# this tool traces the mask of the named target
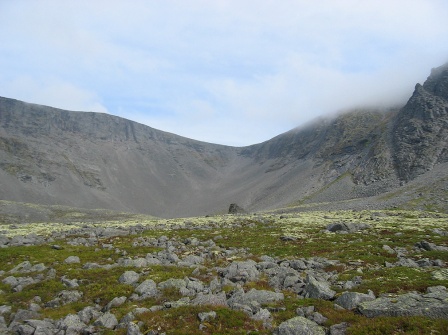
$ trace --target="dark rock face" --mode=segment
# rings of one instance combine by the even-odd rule
[[[417,84],[414,92],[412,96],[397,116],[394,129],[394,134],[395,152],[394,157],[400,178],[406,181],[410,180],[432,168],[437,163],[448,162],[448,64],[432,70],[431,74],[423,85]]]

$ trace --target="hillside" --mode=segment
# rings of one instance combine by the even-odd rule
[[[67,111],[0,97],[0,200],[66,206],[90,209],[100,208],[147,214],[162,217],[194,216],[226,212],[230,203],[237,203],[250,212],[278,208],[317,206],[330,203],[339,208],[361,207],[369,208],[412,205],[417,208],[448,211],[448,173],[448,64],[433,70],[423,85],[417,84],[413,94],[404,106],[386,109],[362,109],[350,111],[297,128],[260,144],[239,148],[201,142],[168,133],[128,120],[107,114]]]

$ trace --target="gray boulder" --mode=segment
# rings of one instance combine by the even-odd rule
[[[228,305],[232,307],[236,304],[243,305],[247,306],[254,302],[255,302],[261,305],[264,305],[277,302],[278,301],[283,301],[284,297],[283,293],[279,293],[271,291],[264,290],[260,290],[252,289],[246,293],[241,289],[236,291],[235,291],[233,295],[227,301]]]
[[[87,327],[87,325],[83,323],[80,319],[78,315],[73,314],[69,314],[63,319],[59,321],[56,325],[58,329],[65,331],[65,335],[69,335],[81,334],[83,329]]]
[[[159,292],[157,288],[157,284],[152,280],[150,279],[146,279],[148,280],[143,281],[135,290],[136,293],[140,295],[143,299],[157,296]]]
[[[439,280],[447,280],[448,278],[448,269],[440,269],[442,270],[437,270],[432,272],[431,275],[432,275],[432,279]]]
[[[347,330],[349,326],[349,324],[345,322],[342,323],[333,325],[332,325],[329,330],[329,334],[332,335],[345,335]]]
[[[356,292],[344,292],[341,296],[337,298],[334,302],[345,309],[351,310],[356,308],[360,303],[367,301],[371,301],[375,299],[373,292],[370,292],[370,294],[364,294]]]
[[[0,234],[0,248],[5,247],[9,244],[10,239],[7,236]]]
[[[308,275],[307,278],[307,283],[304,289],[303,294],[306,298],[320,299],[325,300],[329,300],[333,298],[335,296],[336,292],[330,289],[329,284],[326,282],[322,281],[318,281],[312,276]]]
[[[204,312],[198,313],[198,319],[201,321],[199,322],[209,321],[215,319],[217,315],[215,311],[212,311],[208,312]]]
[[[205,260],[203,257],[194,255],[189,255],[182,259],[182,262],[180,262],[181,265],[190,266],[200,264],[202,264]]]
[[[257,268],[257,263],[251,259],[246,261],[236,261],[231,264],[223,270],[223,277],[227,278],[233,282],[243,281],[244,282],[249,281],[253,281],[259,278],[260,273]]]
[[[3,333],[7,334],[7,324],[5,319],[4,316],[0,315],[0,335],[3,331]]]
[[[139,326],[135,323],[131,322],[127,324],[127,326],[126,335],[141,335],[142,333],[140,331]]]
[[[0,308],[0,315],[9,315],[11,313],[12,309],[12,307],[8,305],[1,305]]]
[[[134,271],[126,271],[119,277],[118,281],[123,284],[133,285],[133,284],[137,283],[140,277],[140,275]]]
[[[326,230],[332,232],[347,233],[351,233],[371,228],[371,226],[365,223],[361,223],[343,222],[336,222],[338,223],[333,223],[327,226]]]
[[[47,319],[45,320],[34,320],[30,319],[32,320],[27,320],[26,319],[25,324],[30,326],[34,328],[34,335],[53,335],[57,330],[54,323]]]
[[[45,264],[41,263],[33,265],[28,261],[24,261],[9,271],[11,273],[22,273],[37,272],[41,272],[45,270],[46,270]]]
[[[15,329],[16,333],[20,335],[33,335],[35,330],[35,328],[34,328],[29,325],[25,324],[20,324],[22,325],[18,325]]]
[[[8,327],[9,329],[14,331],[15,330],[26,320],[31,319],[38,319],[40,316],[40,314],[36,312],[27,310],[19,309],[14,315]]]
[[[143,258],[139,257],[141,258],[137,258],[133,260],[132,261],[132,265],[135,267],[139,268],[143,268],[148,266],[148,261],[144,258]]]
[[[279,325],[274,334],[279,335],[326,335],[325,329],[313,321],[307,319],[301,316],[298,316],[283,322]]]
[[[102,312],[106,312],[115,307],[119,307],[120,306],[126,302],[127,298],[126,296],[121,296],[123,297],[116,297],[111,300],[102,310]]]
[[[224,292],[222,292],[215,294],[210,293],[206,294],[201,292],[197,294],[197,295],[191,302],[192,305],[196,305],[217,306],[228,306],[226,296]]]
[[[118,321],[114,314],[110,313],[111,312],[106,312],[96,320],[93,324],[94,326],[105,327],[103,328],[113,329],[118,325]]]
[[[174,288],[180,291],[183,289],[186,289],[187,284],[185,280],[183,279],[182,279],[171,278],[163,282],[161,282],[157,285],[160,290],[163,290],[169,288]]]
[[[71,256],[67,257],[64,261],[64,263],[69,264],[75,264],[80,263],[80,258],[77,256]]]
[[[151,254],[147,254],[146,258],[145,256],[147,266],[159,265],[163,264],[162,263],[159,259],[155,257]]]
[[[69,279],[64,276],[62,278],[61,276],[61,281],[64,285],[65,286],[69,288],[74,288],[79,287],[78,280],[76,279]]]
[[[173,252],[169,250],[164,250],[157,253],[157,259],[159,259],[163,265],[164,264],[169,265],[169,264],[178,263],[180,260],[178,256]]]
[[[87,324],[91,322],[91,320],[95,320],[101,316],[102,314],[99,310],[91,306],[88,306],[86,307],[77,313],[78,316],[83,323]]]
[[[448,251],[448,247],[440,246],[438,246],[433,243],[431,243],[426,241],[422,241],[415,244],[415,247],[422,249],[426,251]]]
[[[83,292],[78,291],[74,290],[73,291],[65,290],[60,292],[59,292],[56,298],[50,301],[45,304],[45,307],[53,308],[79,301],[83,296]]]
[[[392,316],[392,317],[403,316],[425,316],[431,318],[439,318],[448,319],[448,293],[445,287],[441,286],[429,288],[426,294],[408,293],[403,295],[393,296],[386,296],[370,301],[360,303],[357,310],[362,314],[367,317]]]

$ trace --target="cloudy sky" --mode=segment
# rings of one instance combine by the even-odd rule
[[[0,0],[0,95],[21,100],[72,110],[103,112],[127,118],[156,128],[203,141],[239,146],[259,143],[322,115],[358,106],[385,105],[405,102],[412,93],[415,83],[424,81],[432,69],[448,61],[448,1],[444,0],[253,0],[126,0],[119,1],[83,0]]]

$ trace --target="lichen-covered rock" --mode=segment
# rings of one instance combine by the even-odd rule
[[[119,277],[118,281],[123,284],[133,285],[133,284],[137,283],[140,277],[140,275],[134,271],[126,271]]]
[[[371,226],[365,223],[361,223],[343,222],[336,222],[338,223],[333,223],[327,226],[327,231],[334,232],[340,232],[351,233],[371,228]]]
[[[304,317],[298,316],[281,323],[274,333],[276,335],[326,335],[325,329],[313,321],[307,319]]]
[[[114,314],[110,313],[111,312],[106,312],[96,320],[93,324],[95,326],[104,327],[109,329],[113,329],[118,325],[118,321]]]
[[[257,268],[257,263],[252,260],[245,261],[236,261],[232,263],[226,268],[222,271],[223,276],[234,282],[243,281],[243,282],[248,281],[253,281],[259,278],[260,273]]]
[[[191,302],[192,305],[198,305],[219,306],[228,306],[226,296],[224,292],[217,293],[217,294],[210,293],[206,294],[201,292],[197,294],[197,295]]]
[[[156,296],[159,292],[157,288],[157,284],[154,281],[150,279],[146,279],[146,280],[142,282],[139,286],[136,287],[135,292],[140,295],[142,299],[143,299]]]
[[[264,305],[284,300],[284,296],[283,293],[279,293],[271,291],[264,290],[260,290],[252,289],[246,293],[241,289],[234,291],[233,295],[227,300],[228,305],[232,307],[236,304],[241,305],[245,305],[247,306],[254,302],[255,302],[261,305]]]
[[[60,320],[57,324],[57,328],[62,330],[65,331],[65,334],[69,334],[73,335],[77,334],[81,334],[83,329],[87,327],[87,325],[81,321],[78,315],[72,314],[68,314],[64,319]]]
[[[64,263],[69,264],[75,264],[80,263],[80,258],[77,256],[71,256],[67,257],[64,261]]]
[[[361,303],[365,301],[371,301],[375,299],[373,292],[370,292],[370,294],[364,294],[356,292],[344,292],[342,295],[337,298],[334,302],[338,305],[346,309],[350,310],[354,309]]]
[[[360,303],[357,310],[362,314],[367,317],[392,316],[392,317],[403,316],[424,316],[432,318],[439,318],[448,319],[448,293],[445,287],[441,286],[429,288],[427,294],[408,293],[403,295],[393,296],[386,296],[378,298],[374,300]]]
[[[106,312],[110,310],[112,308],[120,306],[126,302],[127,298],[126,296],[121,296],[123,297],[116,297],[111,300],[102,310],[102,312]]]
[[[333,298],[335,296],[336,292],[330,289],[328,282],[318,281],[312,276],[308,275],[307,278],[307,283],[304,289],[303,294],[306,298],[329,300]]]
[[[208,312],[204,312],[198,313],[198,319],[201,321],[199,322],[209,321],[215,319],[217,315],[215,311],[212,311]]]

